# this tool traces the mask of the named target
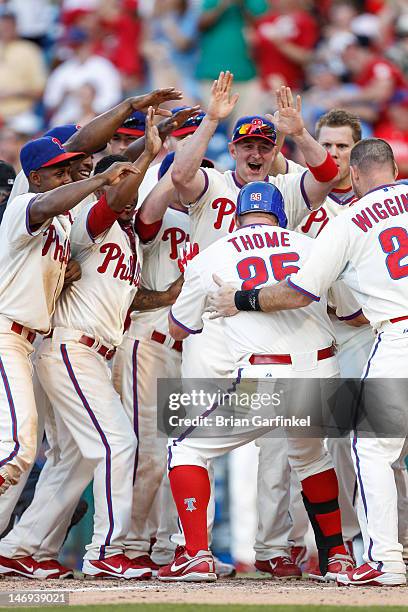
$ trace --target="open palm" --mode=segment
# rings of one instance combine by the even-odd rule
[[[154,158],[160,151],[162,147],[162,141],[159,134],[158,128],[153,123],[154,111],[153,107],[149,107],[146,119],[145,149],[148,154]]]
[[[232,94],[233,74],[228,71],[225,72],[221,72],[217,80],[214,81],[212,88],[211,95],[207,111],[207,114],[210,119],[221,120],[225,119],[232,111],[235,106],[238,99],[238,94]]]
[[[295,136],[301,134],[304,128],[304,124],[301,112],[301,98],[298,94],[296,98],[296,105],[294,101],[290,87],[283,86],[276,92],[278,108],[274,116],[276,128],[283,134]]]

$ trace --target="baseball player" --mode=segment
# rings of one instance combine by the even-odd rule
[[[232,94],[232,75],[221,73],[215,84],[207,113],[199,128],[176,154],[172,172],[172,179],[184,203],[188,205],[191,224],[191,240],[199,245],[200,251],[234,229],[235,204],[241,186],[250,181],[264,180],[276,185],[283,192],[289,228],[294,228],[301,221],[309,207],[313,208],[320,205],[338,177],[337,168],[329,154],[304,130],[299,99],[296,109],[289,89],[284,88],[279,91],[278,102],[280,108],[277,127],[282,134],[292,133],[312,168],[299,174],[268,176],[268,172],[277,155],[275,125],[261,116],[242,117],[235,126],[229,150],[236,163],[236,171],[221,173],[216,170],[199,168],[199,155],[203,156],[219,122],[227,116],[237,100]],[[233,360],[223,339],[223,331],[217,321],[210,321],[207,316],[202,334],[189,336],[183,344],[182,377],[185,379],[223,377],[231,376],[234,366]],[[274,572],[279,572],[280,576],[300,576],[299,568],[289,563],[286,549],[289,545],[283,536],[273,543],[264,529],[259,540],[268,541],[268,546],[261,545],[257,555],[262,562],[273,558]],[[260,452],[260,460],[269,463],[270,453]],[[258,501],[270,498],[270,494],[261,491],[258,495]],[[270,446],[273,440],[259,439],[258,444]],[[260,475],[259,482],[264,487],[265,479]],[[278,513],[274,513],[274,519],[278,519]],[[261,475],[265,468],[259,467]],[[260,508],[259,515],[265,514]]]
[[[20,474],[29,468],[33,462],[36,448],[36,434],[37,420],[31,376],[30,356],[36,332],[48,333],[56,300],[63,286],[65,269],[70,256],[69,236],[71,223],[67,212],[99,185],[111,180],[108,175],[71,184],[68,160],[78,157],[78,153],[67,153],[57,139],[42,138],[25,144],[21,152],[21,163],[29,182],[30,192],[15,200],[16,207],[6,209],[0,231],[1,240],[0,253],[0,312],[3,335],[0,345],[1,373],[2,382],[0,396],[4,408],[0,424],[1,435],[0,488],[1,493],[18,481]],[[32,281],[37,276],[40,282],[38,287]],[[33,270],[28,276],[26,270]]]
[[[234,233],[217,241],[189,263],[182,291],[169,315],[169,330],[174,339],[182,340],[190,333],[200,333],[203,327],[203,316],[207,303],[207,294],[214,286],[213,273],[238,287],[274,284],[298,268],[309,254],[311,241],[294,232],[284,230],[287,224],[282,195],[276,187],[261,181],[245,185],[238,197],[236,221],[239,227]],[[236,318],[223,321],[225,336],[236,366],[234,390],[238,389],[243,379],[273,378],[334,377],[339,373],[333,345],[333,333],[323,301],[298,320],[287,313],[272,316],[258,316],[255,322],[245,312]],[[215,580],[213,560],[208,548],[206,526],[206,510],[209,494],[207,461],[266,433],[266,428],[217,437],[192,437],[194,427],[190,427],[169,443],[168,462],[170,483],[186,539],[186,550],[175,557],[173,563],[161,569],[158,575],[161,580]],[[288,438],[290,459],[300,478],[306,506],[313,519],[320,551],[322,572],[328,578],[334,578],[339,571],[353,568],[352,560],[347,554],[342,541],[340,514],[337,501],[338,489],[336,477],[322,439]],[[202,416],[213,415],[218,408],[215,402]]]
[[[249,300],[246,292],[235,297],[238,309],[259,310],[270,312],[301,307],[319,299],[337,278],[342,278],[362,305],[362,311],[378,334],[363,373],[363,380],[373,378],[406,377],[406,363],[407,341],[405,337],[408,293],[406,285],[407,266],[403,264],[406,251],[408,197],[406,185],[396,184],[397,169],[391,147],[382,139],[368,139],[359,142],[352,149],[350,160],[353,189],[359,200],[348,210],[331,221],[315,242],[310,257],[299,273],[276,287],[261,290],[253,289]],[[341,584],[356,585],[400,585],[406,583],[406,570],[402,555],[402,546],[398,541],[397,493],[392,464],[399,459],[404,449],[406,437],[395,438],[362,437],[356,427],[352,441],[352,454],[360,492],[358,510],[359,520],[364,542],[364,565],[340,575],[336,580]],[[237,312],[233,290],[223,286],[219,296],[214,296],[213,307],[225,315]],[[395,409],[402,409],[396,387],[390,398],[395,397]]]
[[[323,147],[330,152],[339,168],[340,179],[335,188],[331,191],[322,207],[308,214],[299,225],[297,230],[312,237],[318,236],[330,220],[354,204],[357,199],[352,188],[350,176],[350,155],[353,145],[361,139],[361,126],[357,117],[348,111],[334,109],[322,116],[316,124],[316,138]],[[332,457],[339,480],[340,490],[339,499],[342,513],[343,535],[351,545],[353,538],[360,532],[356,512],[356,500],[357,484],[350,451],[350,446],[347,438],[333,438],[329,437],[327,441],[328,449]],[[358,378],[368,358],[374,337],[372,329],[368,324],[357,328],[346,324],[331,313],[330,317],[335,330],[340,373],[343,378]],[[406,506],[407,475],[404,462],[397,462],[393,467],[396,480],[399,499],[399,520],[400,542],[406,544],[407,513]],[[289,171],[303,171],[302,166],[292,167]]]
[[[46,390],[55,411],[58,434],[70,439],[71,448],[78,450],[88,464],[88,481],[94,475],[94,497],[95,503],[94,534],[84,559],[83,571],[87,576],[103,577],[142,578],[151,576],[150,569],[133,562],[123,554],[123,540],[129,528],[131,509],[130,502],[136,440],[129,421],[111,382],[107,364],[121,340],[124,320],[140,279],[140,261],[135,233],[131,222],[134,215],[137,188],[147,168],[161,146],[161,141],[152,123],[153,111],[150,107],[147,120],[146,150],[133,168],[133,174],[112,190],[98,193],[98,202],[83,210],[74,222],[71,235],[72,247],[82,266],[82,278],[64,292],[57,305],[53,321],[52,341],[43,346],[38,358],[37,369],[41,383]],[[111,160],[104,158],[95,169],[96,175]]]
[[[109,142],[111,153],[114,155],[125,155],[126,152],[129,146],[141,137],[145,135],[145,122],[146,116],[143,112],[136,110],[130,116],[126,118],[122,125],[116,130]]]
[[[45,428],[49,446],[48,457],[58,456],[59,449],[53,447],[53,442],[56,441],[53,431],[53,422],[51,407],[38,380],[34,366],[33,379],[33,387],[38,416],[37,439],[37,450],[41,447]],[[3,532],[8,524],[14,508],[26,484],[29,474],[28,469],[20,478],[18,483],[9,491],[7,495],[0,498],[0,532]],[[73,182],[89,178],[93,167],[92,156],[81,155],[70,162],[70,177]],[[73,125],[58,126],[47,132],[46,136],[57,138],[61,142],[65,142],[78,131],[78,126]],[[76,261],[72,259],[68,262],[64,278],[64,285],[77,278],[71,274],[80,274],[80,269]],[[95,197],[93,192],[69,212],[71,222],[82,205],[93,201]],[[33,345],[34,352],[31,358],[35,365],[35,352],[42,342],[42,337],[38,335]],[[21,189],[28,190],[28,181],[23,171],[24,182],[20,180]],[[47,470],[43,473],[42,478],[47,474]]]
[[[303,234],[314,238],[324,229],[329,221],[353,204],[356,200],[350,181],[350,153],[353,145],[361,139],[361,127],[358,118],[347,111],[333,110],[320,118],[316,128],[316,139],[332,156],[340,171],[340,179],[328,195],[322,206],[315,211],[308,211],[296,229]],[[282,477],[288,471],[287,453],[284,445],[274,438],[260,440],[261,450],[274,456],[270,458],[270,475],[276,475],[273,484],[273,494],[269,506],[276,510],[264,516],[261,524],[263,528],[258,531],[255,547],[257,554],[256,567],[268,572],[265,551],[273,549],[274,555],[278,552],[272,544],[277,540],[276,534],[280,529],[285,532],[287,541],[292,540],[291,522],[288,512],[288,477],[282,478],[279,473],[278,467],[281,462]],[[348,438],[329,438],[327,441],[328,449],[332,457],[339,481],[340,492],[339,496],[344,537],[351,548],[353,539],[360,531],[355,508],[356,482]],[[373,334],[370,326],[352,327],[332,314],[331,319],[335,330],[336,342],[339,347],[338,357],[341,377],[358,378],[373,343]],[[304,167],[298,164],[290,163],[280,153],[275,168],[283,173],[304,172]],[[302,545],[309,523],[302,521],[295,526],[296,537],[295,545]],[[300,486],[294,477],[295,486],[290,490],[292,503],[300,502]],[[313,568],[308,577],[319,578],[319,573]],[[274,576],[279,571],[279,567],[271,569]]]
[[[147,227],[156,226],[158,230],[154,240],[146,240],[142,247],[143,259],[141,282],[143,289],[141,299],[136,296],[131,315],[131,324],[115,356],[113,367],[113,381],[139,441],[134,471],[133,506],[131,527],[125,542],[127,556],[150,565],[154,573],[160,568],[149,557],[151,529],[156,536],[158,525],[149,524],[148,517],[165,473],[166,457],[166,441],[157,436],[157,399],[156,394],[157,378],[180,378],[182,343],[176,342],[169,336],[167,314],[181,287],[181,283],[174,283],[181,277],[177,263],[180,248],[184,246],[189,233],[189,218],[186,209],[178,203],[170,180],[164,194],[160,182],[146,199],[139,210],[137,219]],[[152,302],[151,295],[162,291],[163,305],[158,307]],[[159,169],[159,179],[169,167],[166,159]],[[164,508],[164,512],[170,512],[171,508]],[[144,234],[141,227],[139,233]]]

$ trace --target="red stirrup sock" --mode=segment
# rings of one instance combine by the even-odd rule
[[[348,554],[342,539],[341,516],[338,501],[338,483],[336,474],[333,468],[304,479],[301,483],[302,487],[302,497],[314,531],[319,554],[319,558],[322,574],[327,571],[327,565],[328,557],[338,553],[343,554]]]
[[[210,483],[207,470],[202,467],[191,465],[175,466],[169,473],[170,485],[184,533],[186,542],[186,550],[192,557],[200,550],[208,550],[207,519],[207,509],[210,497]]]

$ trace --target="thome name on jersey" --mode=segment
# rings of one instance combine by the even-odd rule
[[[206,308],[208,292],[216,288],[212,276],[215,272],[223,281],[243,290],[275,284],[290,275],[295,275],[307,259],[312,249],[314,241],[296,232],[269,225],[259,224],[239,228],[230,236],[223,237],[193,259],[187,267],[182,292],[171,310],[171,316],[176,324],[193,334],[199,333],[203,327],[203,316]],[[287,354],[312,352],[331,345],[334,340],[334,332],[327,314],[324,300],[318,304],[312,304],[302,311],[298,310],[270,313],[253,313],[240,312],[235,316],[221,320],[236,365],[243,365],[252,353],[264,354],[277,353]],[[349,304],[344,300],[336,306],[339,316],[348,315]],[[356,306],[353,299],[352,309]],[[299,334],[300,329],[305,333]]]

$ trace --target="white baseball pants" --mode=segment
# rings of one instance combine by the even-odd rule
[[[114,389],[110,379],[110,372],[106,360],[91,349],[71,339],[75,334],[69,330],[55,329],[51,345],[39,355],[37,363],[38,374],[42,385],[46,390],[55,412],[72,436],[72,445],[76,445],[82,457],[93,464],[95,514],[94,519],[94,531],[92,542],[87,546],[86,559],[100,559],[123,552],[123,543],[130,527],[132,482],[136,448],[136,439],[129,420],[124,411],[119,396]]]
[[[29,471],[35,459],[37,444],[37,413],[33,388],[32,375],[33,371],[30,356],[33,352],[33,345],[24,337],[10,331],[11,323],[7,318],[1,317],[0,324],[0,474],[5,480],[0,490],[0,494],[5,492],[11,484],[16,485],[22,473]]]
[[[352,441],[352,454],[359,486],[358,516],[364,543],[364,560],[381,571],[405,574],[406,570],[402,555],[403,547],[399,542],[398,525],[398,496],[392,464],[400,459],[407,437],[392,437],[384,438],[366,437],[359,435],[357,431]],[[408,330],[407,321],[402,321],[394,324],[387,322],[381,326],[365,368],[363,379],[406,378],[408,370]],[[403,418],[407,415],[407,404],[399,406]],[[405,433],[406,429],[400,428]]]

